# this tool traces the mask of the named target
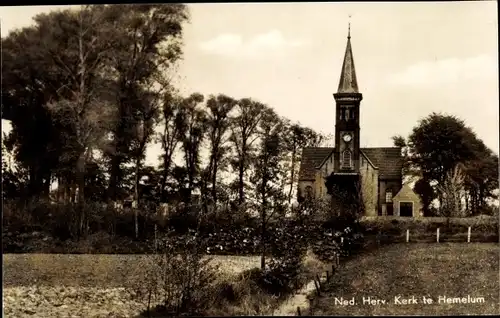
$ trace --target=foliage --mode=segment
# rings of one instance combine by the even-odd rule
[[[154,309],[155,314],[168,315],[193,314],[198,315],[203,314],[211,307],[213,286],[218,273],[218,267],[210,263],[212,259],[204,257],[204,245],[199,236],[195,234],[180,242],[177,237],[169,237],[167,233],[159,247],[159,253],[148,256],[148,262],[152,262],[151,272],[146,275],[147,281],[137,282],[138,296],[147,300],[147,312],[150,313],[152,304],[158,304]],[[185,247],[180,252],[176,245],[180,243]]]
[[[498,223],[499,221],[497,217],[473,217],[463,218],[453,217],[449,218],[445,217],[427,217],[419,219],[409,218],[368,218],[361,220],[360,224],[363,226],[363,232],[367,235],[372,235],[379,232],[394,235],[401,235],[405,234],[408,228],[413,235],[428,234],[435,235],[438,227],[440,228],[442,233],[462,233],[466,234],[469,226],[472,227],[472,231],[482,233],[498,234]]]
[[[413,189],[420,197],[422,201],[423,207],[424,216],[432,216],[430,210],[430,206],[432,202],[436,197],[436,194],[433,187],[430,185],[428,180],[422,178],[417,181],[416,182]]]
[[[442,199],[442,205],[439,211],[441,216],[458,216],[456,217],[464,216],[462,206],[462,200],[461,194],[463,190],[465,178],[464,174],[463,169],[459,164],[453,170],[448,172],[446,178],[443,183],[438,185],[437,188],[441,195]]]
[[[416,176],[420,180],[416,186],[416,190],[421,196],[426,214],[430,212],[429,205],[435,196],[443,203],[443,191],[438,191],[438,187],[446,187],[447,176],[457,165],[461,165],[464,173],[464,196],[468,213],[476,215],[481,207],[486,205],[487,198],[496,198],[494,192],[498,187],[498,155],[494,153],[484,145],[483,141],[478,138],[471,128],[467,127],[464,121],[454,116],[436,113],[432,113],[420,121],[413,129],[407,140],[401,136],[395,136],[393,140],[396,146],[402,146],[405,160],[404,170],[407,175]]]

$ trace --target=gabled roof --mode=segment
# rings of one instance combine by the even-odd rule
[[[375,148],[360,148],[369,158],[373,163],[373,164],[379,168],[379,179],[398,179],[402,178],[403,159],[401,152],[401,148],[397,147],[379,147]]]
[[[405,198],[409,198],[416,202],[420,202],[421,200],[420,198],[408,184],[403,184],[402,188],[400,190],[392,199],[398,201],[401,197]]]
[[[326,158],[333,152],[334,148],[332,147],[308,147],[303,149],[302,153],[302,157],[300,165],[299,176],[299,180],[314,180],[315,178],[316,169],[324,160]]]
[[[402,175],[403,159],[401,155],[401,149],[398,147],[381,147],[379,148],[362,148],[360,149],[374,166],[379,168],[379,179],[401,179]],[[299,181],[314,180],[316,170],[323,162],[336,148],[331,147],[309,147],[303,149],[301,164],[300,163],[299,177]]]

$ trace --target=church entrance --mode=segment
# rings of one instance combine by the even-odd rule
[[[402,217],[412,217],[413,215],[413,202],[399,202],[400,206],[399,210],[401,218]]]

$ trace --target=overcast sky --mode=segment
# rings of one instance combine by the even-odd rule
[[[351,40],[359,87],[364,98],[361,104],[361,146],[366,147],[392,146],[391,136],[398,134],[407,136],[419,119],[433,112],[442,112],[455,115],[464,120],[488,146],[498,153],[499,147],[499,121],[497,3],[485,2],[332,3],[190,4],[191,22],[185,26],[185,56],[179,68],[178,86],[186,95],[192,92],[211,94],[223,93],[237,98],[251,97],[274,107],[278,113],[324,133],[334,133],[334,100],[332,95],[337,89],[346,42],[348,19],[351,14]],[[33,15],[60,7],[48,6],[38,7],[1,7],[2,37],[13,29],[31,24]],[[152,146],[149,150],[148,163],[155,162],[160,146]]]

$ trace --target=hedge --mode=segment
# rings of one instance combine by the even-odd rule
[[[478,217],[460,218],[444,218],[432,217],[416,218],[394,217],[389,217],[363,218],[360,222],[364,229],[364,233],[368,235],[379,233],[389,235],[405,235],[407,230],[410,230],[411,235],[430,234],[435,234],[438,227],[440,229],[440,233],[444,235],[449,234],[460,234],[467,233],[469,226],[473,234],[482,233],[492,235],[498,235],[499,231],[499,221],[498,217],[488,216],[476,216]]]

